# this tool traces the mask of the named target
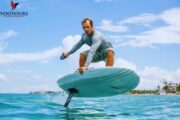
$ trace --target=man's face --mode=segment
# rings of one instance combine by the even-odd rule
[[[90,21],[86,21],[86,22],[82,24],[83,29],[86,34],[87,35],[91,35],[93,31],[93,26],[91,26]]]

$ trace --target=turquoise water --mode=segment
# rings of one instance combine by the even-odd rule
[[[107,119],[118,120],[180,120],[180,96],[170,96],[148,95],[123,95],[105,98],[96,99],[78,98],[73,98],[68,108],[63,108],[63,104],[67,96],[62,94],[46,94],[42,95],[38,94],[0,94],[0,120],[65,120],[94,120],[98,119],[99,120]]]

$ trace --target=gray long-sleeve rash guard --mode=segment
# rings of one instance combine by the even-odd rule
[[[96,51],[99,50],[103,49],[112,48],[112,47],[111,43],[107,42],[107,41],[104,36],[105,35],[103,35],[99,32],[98,31],[94,31],[92,35],[91,36],[87,36],[84,32],[79,42],[75,44],[71,50],[70,49],[69,53],[72,54],[78,50],[83,44],[87,44],[87,45],[91,46],[91,47],[88,54],[86,61],[85,66],[89,66],[89,65],[91,62]]]

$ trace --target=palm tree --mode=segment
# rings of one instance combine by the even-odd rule
[[[180,92],[180,84],[176,86],[176,92]]]
[[[167,93],[171,92],[170,91],[168,84],[167,86],[166,84],[163,88],[163,90]]]

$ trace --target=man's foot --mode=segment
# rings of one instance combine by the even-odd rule
[[[88,70],[88,67],[84,66],[82,67],[80,67],[76,70],[79,71],[80,74],[83,74],[85,70]]]

